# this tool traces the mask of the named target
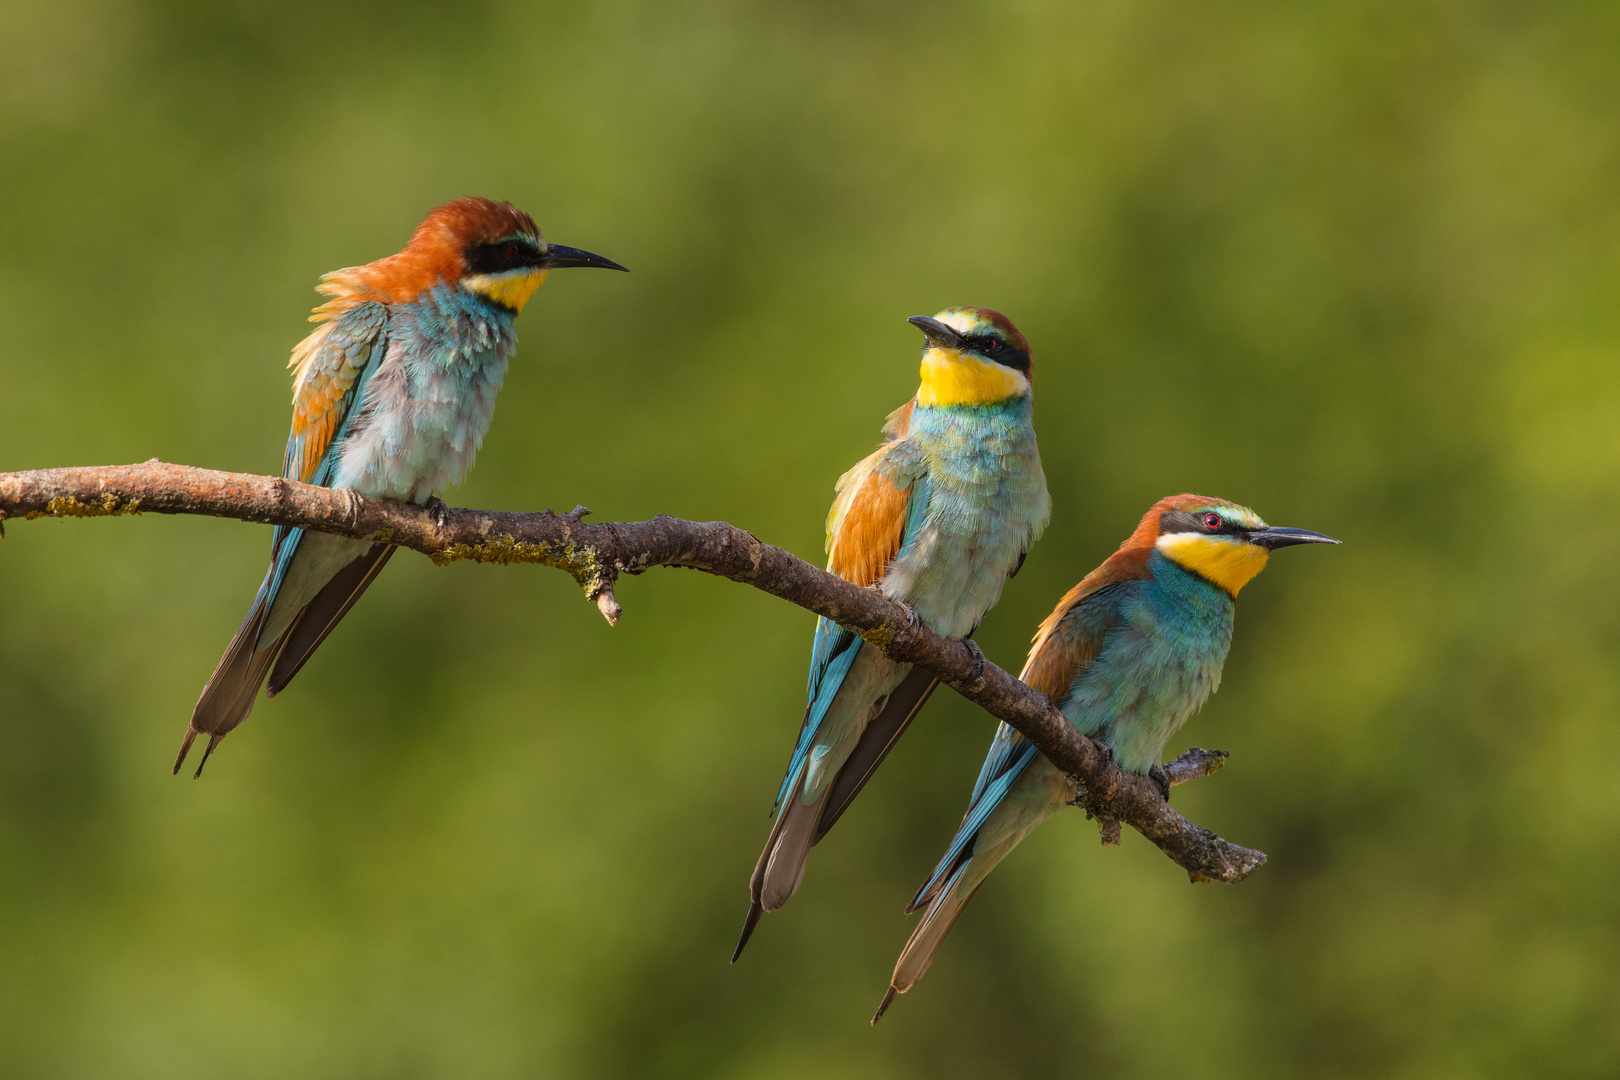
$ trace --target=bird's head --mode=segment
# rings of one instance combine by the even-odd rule
[[[552,268],[586,266],[625,270],[621,265],[588,251],[546,242],[531,216],[508,203],[473,197],[456,200],[431,210],[402,251],[364,266],[344,269],[326,275],[318,289],[334,299],[316,309],[316,319],[327,317],[358,303],[373,300],[389,303],[410,302],[440,283],[452,284],[510,312],[519,313]]]
[[[1310,543],[1340,544],[1339,540],[1303,529],[1269,526],[1250,509],[1222,499],[1182,493],[1159,501],[1143,519],[1131,541],[1141,546],[1151,546],[1179,566],[1209,580],[1234,596],[1265,567],[1271,551],[1281,547]]]
[[[917,404],[924,406],[990,405],[1030,394],[1032,379],[1032,352],[1025,338],[1005,315],[990,309],[971,307],[950,307],[932,317],[914,316],[907,320],[922,331],[926,338],[923,350]]]

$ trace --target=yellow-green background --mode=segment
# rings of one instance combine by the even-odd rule
[[[1190,816],[1272,856],[1243,886],[1196,886],[1137,835],[1106,851],[1078,812],[1049,822],[984,887],[926,980],[873,1031],[866,1024],[909,927],[900,909],[953,831],[992,724],[943,691],[735,968],[726,965],[776,784],[799,720],[812,617],[745,587],[676,570],[624,582],[625,621],[612,630],[561,573],[397,559],[287,694],[261,705],[195,784],[167,772],[191,706],[263,573],[268,529],[206,518],[12,522],[0,547],[0,1077],[308,1078],[705,1077],[1609,1077],[1620,1070],[1620,784],[1614,765],[1620,653],[1620,8],[1608,3],[1247,2],[352,4],[8,0],[0,20],[0,469],[165,460],[274,473],[289,413],[285,362],[322,272],[393,252],[429,206],[468,193],[515,200],[556,240],[609,254],[634,273],[559,272],[530,306],[493,429],[456,505],[727,519],[815,560],[833,481],[914,388],[918,335],[902,319],[962,302],[1004,308],[1036,345],[1038,429],[1056,509],[1049,532],[978,635],[989,656],[1015,670],[1035,624],[1161,494],[1200,490],[1345,539],[1343,548],[1285,551],[1245,594],[1224,688],[1176,742],[1230,748],[1228,771],[1176,793]]]

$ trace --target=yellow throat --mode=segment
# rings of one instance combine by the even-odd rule
[[[464,278],[462,284],[466,289],[519,313],[545,279],[548,271],[542,269],[529,269],[524,271],[476,275]]]
[[[1030,383],[1020,372],[957,350],[930,346],[923,354],[920,371],[921,383],[917,398],[918,404],[924,406],[980,405],[997,403],[1028,392]]]
[[[1268,550],[1235,537],[1185,532],[1162,535],[1156,541],[1156,548],[1173,562],[1213,582],[1234,596],[1265,567],[1269,554]]]

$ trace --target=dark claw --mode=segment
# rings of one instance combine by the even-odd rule
[[[982,682],[984,670],[987,660],[980,647],[970,638],[966,638],[963,643],[968,647],[974,658],[974,666],[972,682],[976,684]]]
[[[423,505],[432,514],[436,527],[442,530],[448,526],[450,509],[438,496],[430,496]]]
[[[1162,798],[1167,805],[1170,801],[1171,784],[1169,776],[1162,765],[1153,765],[1147,773],[1148,778],[1158,788]]]

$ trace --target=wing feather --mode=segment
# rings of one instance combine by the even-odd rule
[[[878,583],[919,524],[927,500],[925,466],[920,450],[905,437],[890,440],[843,475],[838,482],[834,503],[827,519],[828,570],[865,587]],[[810,754],[822,720],[865,642],[857,634],[822,617],[815,632],[807,690],[807,708],[800,732],[777,798],[777,807],[792,787]],[[897,429],[895,418],[906,412],[904,408],[891,416],[889,428]]]
[[[881,712],[868,723],[855,748],[834,781],[815,833],[814,842],[818,842],[831,828],[860,792],[937,687],[939,681],[924,669],[914,668],[890,695]]]
[[[877,584],[900,549],[908,521],[915,470],[905,467],[910,464],[909,442],[898,441],[887,444],[845,473],[838,483],[838,494],[829,515],[827,531],[828,570],[864,587]]]
[[[294,367],[294,414],[281,473],[286,478],[324,486],[329,485],[337,463],[331,448],[352,427],[359,413],[355,406],[363,397],[365,385],[382,361],[386,348],[387,307],[377,302],[363,302],[345,310],[317,328],[294,349],[289,366]],[[302,530],[279,525],[273,532],[270,588],[266,602],[273,602],[299,546]]]
[[[1145,557],[1132,550],[1122,550],[1110,558],[1067,593],[1040,627],[1020,679],[1030,687],[1048,695],[1059,708],[1072,687],[1100,653],[1111,630],[1118,625],[1120,588],[1145,574]],[[1011,727],[1001,723],[975,783],[967,811],[950,846],[907,910],[915,911],[938,895],[972,853],[980,830],[1020,776],[1039,756],[1038,751]]]
[[[294,349],[289,365],[295,369],[292,424],[283,465],[283,477],[307,483],[320,483],[319,472],[330,473],[329,449],[345,424],[365,380],[381,358],[381,345],[388,309],[378,302],[361,303],[318,327]]]
[[[380,363],[386,349],[387,308],[379,302],[362,302],[334,311],[317,310],[317,318],[325,320],[294,349],[289,366],[294,367],[294,413],[282,471],[284,477],[307,483],[329,485],[334,469],[333,445],[353,426],[367,379]],[[198,699],[174,770],[178,771],[196,734],[209,733],[211,739],[203,761],[222,737],[246,719],[259,689],[286,638],[288,619],[276,615],[275,603],[300,547],[304,530],[279,526],[273,532],[271,566],[242,625]],[[323,610],[320,632],[302,645],[290,670],[284,672],[277,687],[286,683],[348,607],[344,605],[334,614]],[[349,604],[371,578],[367,577],[349,598]]]

